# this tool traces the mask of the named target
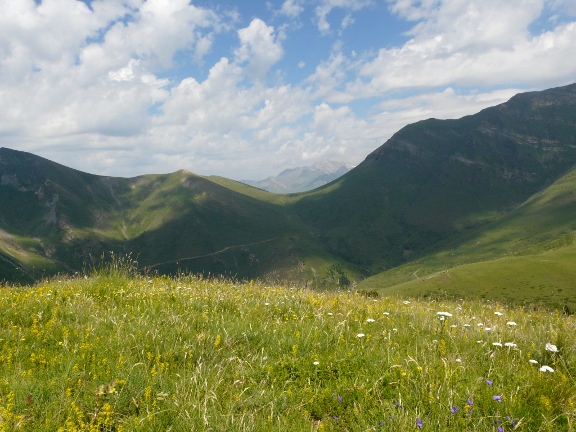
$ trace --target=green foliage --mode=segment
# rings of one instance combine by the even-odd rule
[[[0,430],[111,431],[191,430],[263,431],[274,430],[352,431],[380,430],[415,431],[420,420],[423,430],[462,431],[489,430],[568,431],[576,421],[576,346],[573,336],[576,326],[575,317],[542,310],[511,309],[494,302],[409,300],[380,296],[376,298],[342,292],[316,292],[303,289],[184,276],[173,278],[136,275],[132,260],[115,256],[102,269],[81,278],[58,278],[25,288],[4,286],[0,291]],[[542,366],[553,368],[554,372],[539,372]]]

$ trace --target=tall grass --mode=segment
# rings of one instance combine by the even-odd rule
[[[512,431],[570,431],[576,429],[576,365],[575,318],[554,312],[510,309],[496,303],[475,301],[442,302],[371,298],[348,292],[315,292],[302,289],[184,276],[173,278],[141,276],[113,268],[84,277],[46,281],[30,287],[3,287],[0,291],[0,430],[55,431],[159,431],[171,430],[228,431],[381,431]]]

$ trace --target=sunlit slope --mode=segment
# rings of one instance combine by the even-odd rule
[[[417,277],[411,281],[378,290],[381,295],[397,295],[413,297],[487,299],[515,304],[531,304],[557,308],[572,312],[576,310],[576,246],[570,246],[541,254],[510,257],[470,264],[466,264],[421,277]]]
[[[576,85],[544,91],[517,95],[506,103],[457,120],[427,120],[404,127],[381,147],[368,156],[364,162],[337,181],[323,188],[299,196],[294,205],[301,217],[317,230],[318,236],[329,251],[361,266],[373,273],[394,267],[411,260],[443,241],[498,218],[517,207],[534,194],[553,183],[576,164]]]
[[[533,196],[518,208],[493,222],[443,244],[440,250],[430,251],[425,255],[409,263],[367,279],[360,284],[361,289],[371,289],[386,293],[394,292],[403,294],[441,296],[445,292],[455,296],[496,298],[502,300],[537,302],[574,305],[576,298],[576,169],[572,169],[564,176],[549,187]]]

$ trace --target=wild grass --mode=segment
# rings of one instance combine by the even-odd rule
[[[183,275],[173,278],[139,276],[128,261],[126,272],[115,264],[82,277],[53,279],[27,287],[4,286],[0,290],[0,430],[47,431],[288,431],[565,431],[576,429],[576,318],[555,312],[512,309],[490,301],[429,301],[376,297],[347,292],[318,292],[292,287],[268,286],[258,282],[243,283]]]

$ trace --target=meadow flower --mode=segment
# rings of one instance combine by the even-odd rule
[[[517,326],[517,323],[513,321],[509,321],[505,324],[508,326]]]
[[[457,358],[456,357],[455,362],[460,363],[463,361],[459,358]]]
[[[502,316],[504,314],[501,312],[497,311],[493,313],[498,316]]]
[[[546,351],[554,352],[554,353],[558,352],[558,350],[557,346],[550,343],[546,343],[545,347]]]
[[[382,312],[384,313],[382,314],[387,316],[391,314],[388,312]]]
[[[319,365],[319,361],[315,361],[314,360],[313,365]]]
[[[485,380],[485,381],[487,385],[492,386],[493,383],[494,382],[488,379]]]
[[[482,327],[485,325],[482,323],[477,323],[477,326]]]
[[[506,342],[504,345],[507,347],[511,348],[512,347],[517,347],[517,344],[516,344],[512,342]]]
[[[333,313],[332,312],[328,312],[327,315],[329,316],[333,316]]]
[[[501,347],[503,346],[502,343],[498,342],[493,342],[492,345],[495,346]]]
[[[467,323],[462,326],[466,327],[471,327],[471,325]]]
[[[452,317],[452,314],[448,312],[446,312],[440,311],[442,312],[437,312],[437,315],[443,317],[441,316],[446,317]]]
[[[538,364],[538,361],[534,359],[530,359],[529,362],[533,364]]]
[[[554,369],[549,366],[545,365],[544,365],[539,368],[539,371],[544,372],[554,372]]]
[[[422,429],[423,425],[422,419],[418,418],[416,420],[416,425],[418,429]]]
[[[498,402],[502,402],[503,399],[501,395],[494,395],[493,397],[493,401],[494,400]]]
[[[410,301],[406,300],[402,302],[404,303],[402,304],[406,305],[410,304]]]
[[[362,338],[366,336],[365,335],[364,333],[358,333],[357,336],[358,338]]]
[[[371,318],[368,318],[366,321],[366,322],[371,323],[375,322],[375,319]]]
[[[454,414],[459,411],[459,407],[456,405],[454,405],[450,410],[451,413]]]
[[[337,397],[338,402],[342,403],[343,400],[341,396],[339,394]]]
[[[486,327],[485,326],[484,331],[490,331],[493,329],[490,327]]]

